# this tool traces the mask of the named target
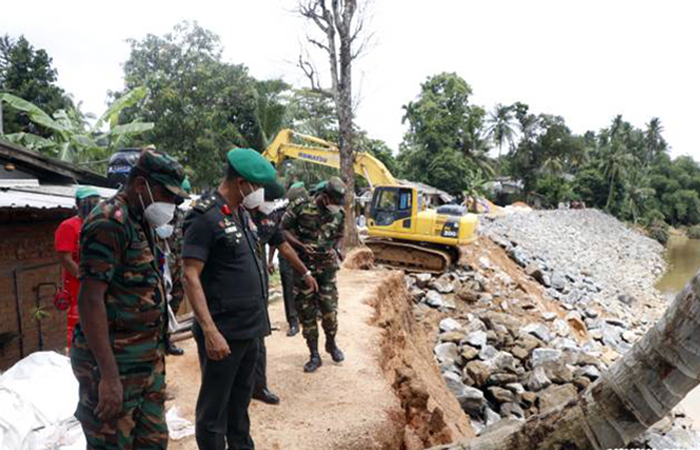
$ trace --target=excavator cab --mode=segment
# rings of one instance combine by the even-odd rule
[[[396,231],[405,230],[410,231],[412,226],[411,218],[413,214],[414,196],[414,189],[407,187],[376,187],[374,193],[370,213],[371,225],[383,227],[391,226]]]

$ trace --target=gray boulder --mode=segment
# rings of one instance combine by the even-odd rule
[[[539,391],[546,388],[552,384],[550,379],[547,376],[545,371],[543,367],[538,367],[531,371],[526,381],[526,386],[529,391]]]
[[[572,399],[577,395],[577,391],[574,385],[570,384],[566,384],[562,385],[553,385],[548,387],[538,394],[538,407],[541,413],[543,413],[552,408],[560,405]]]
[[[426,293],[424,300],[430,306],[434,308],[438,308],[444,306],[445,303],[443,297],[436,291],[431,290]]]
[[[461,331],[463,327],[458,321],[452,318],[446,318],[441,320],[439,324],[439,329],[444,332],[457,331]]]

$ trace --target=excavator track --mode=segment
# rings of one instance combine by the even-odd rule
[[[411,272],[444,273],[454,261],[453,253],[447,249],[434,248],[398,241],[374,238],[369,238],[364,242],[366,246],[370,248],[374,254],[375,262],[386,266]]]

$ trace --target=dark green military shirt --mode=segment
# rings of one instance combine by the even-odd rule
[[[251,218],[241,207],[236,215],[231,211],[218,191],[204,195],[195,203],[185,219],[184,230],[183,259],[191,258],[205,262],[200,278],[211,315],[220,332],[228,339],[241,340],[262,337],[270,333],[270,324],[267,309],[266,268],[257,253],[258,241]]]
[[[311,256],[303,252],[300,256],[306,265],[311,268],[338,268],[338,262],[334,249],[334,244],[343,237],[345,213],[341,208],[337,213],[332,213],[327,209],[317,204],[314,197],[295,202],[289,206],[282,220],[282,227],[289,231],[305,244],[311,244],[317,252]]]
[[[90,279],[104,282],[108,285],[104,299],[109,329],[109,338],[117,363],[133,363],[153,361],[163,356],[166,326],[164,285],[155,252],[152,233],[140,215],[136,215],[128,207],[124,193],[120,192],[112,198],[100,203],[87,218],[82,228],[80,245],[81,259],[79,264],[81,281]],[[73,355],[81,359],[94,359],[84,333],[78,324],[74,336]]]

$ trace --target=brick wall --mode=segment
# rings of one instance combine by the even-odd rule
[[[15,210],[0,212],[0,371],[6,370],[22,357],[40,349],[63,351],[66,344],[66,313],[57,311],[53,306],[54,293],[59,282],[60,268],[53,247],[54,233],[61,221],[70,216],[68,211]],[[47,312],[50,316],[38,322],[34,314],[37,307]],[[20,338],[18,322],[21,318],[22,330]],[[19,299],[20,309],[19,320],[17,305]],[[13,336],[7,341],[7,332]]]

